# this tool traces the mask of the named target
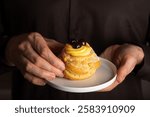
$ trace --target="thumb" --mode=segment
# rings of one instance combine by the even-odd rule
[[[100,56],[111,61],[113,60],[114,56],[114,54],[116,51],[120,46],[121,45],[113,45],[111,46],[110,46],[103,51]]]
[[[61,51],[64,47],[64,44],[59,42],[52,39],[49,39],[45,38],[46,41],[48,46],[52,51],[56,53]]]
[[[135,59],[132,57],[128,57],[124,59],[121,61],[121,62],[117,72],[117,79],[116,79],[119,85],[124,79],[125,79],[127,75],[131,73],[134,68],[136,64],[136,59]]]

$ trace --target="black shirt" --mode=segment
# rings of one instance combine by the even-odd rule
[[[35,32],[35,31],[41,33],[43,36],[54,39],[61,42],[66,43],[69,38],[83,38],[87,40],[96,52],[98,55],[102,52],[109,46],[113,44],[120,44],[129,43],[138,45],[142,47],[144,51],[145,55],[143,64],[139,69],[133,70],[136,71],[128,75],[124,82],[117,87],[113,91],[100,93],[99,92],[79,94],[68,93],[57,90],[47,85],[43,87],[33,85],[24,79],[18,70],[14,71],[13,82],[13,99],[142,99],[141,83],[141,79],[145,79],[150,81],[150,66],[150,47],[146,45],[150,40],[150,32],[149,28],[150,18],[150,0],[20,0],[1,0],[0,23],[1,48],[3,47],[5,38],[4,39],[4,35],[10,37],[24,33]]]

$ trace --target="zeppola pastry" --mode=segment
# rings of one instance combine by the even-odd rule
[[[73,43],[67,44],[66,44],[62,52],[61,57],[65,64],[66,68],[64,71],[64,77],[73,80],[82,80],[88,78],[94,74],[96,70],[100,65],[100,61],[98,56],[96,55],[94,51],[87,42],[77,42],[77,40],[75,40],[71,42]]]

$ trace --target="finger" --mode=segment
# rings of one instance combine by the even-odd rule
[[[119,45],[114,45],[110,46],[103,51],[105,52],[102,52],[100,56],[111,61],[113,60],[114,54],[116,50],[121,46]]]
[[[119,84],[125,79],[128,74],[132,72],[132,71],[135,67],[136,63],[136,59],[132,57],[128,56],[126,56],[126,58],[125,56],[123,60],[122,60],[117,72],[117,81]]]
[[[25,78],[30,82],[36,85],[42,86],[46,85],[46,81],[43,79],[37,77],[31,74],[27,73],[24,74],[24,78]]]
[[[44,59],[37,54],[33,49],[29,43],[26,48],[23,53],[24,53],[24,56],[28,58],[33,64],[41,68],[50,72],[52,72],[56,74],[56,76],[63,77],[64,76],[61,70],[58,69],[50,64]]]
[[[104,58],[111,61],[111,49],[110,48],[106,49],[103,53],[102,52],[100,56],[103,58]]]
[[[37,51],[39,55],[45,59],[51,64],[57,68],[61,70],[64,70],[65,69],[65,65],[64,64],[60,59],[56,57],[48,47],[46,42],[43,37],[39,34],[37,33],[33,33],[32,35],[31,33],[30,40],[31,44],[33,48]]]
[[[31,74],[42,79],[48,80],[52,80],[55,79],[55,74],[51,72],[49,72],[38,67],[33,64],[26,58],[22,56],[21,57],[20,59],[23,61],[20,61],[20,65],[16,65],[20,67],[21,71],[23,71],[25,74],[26,72]]]
[[[109,86],[99,91],[100,92],[107,92],[112,90],[118,85],[119,85],[118,81],[117,80]]]
[[[45,38],[46,41],[48,46],[52,51],[56,53],[61,52],[64,47],[64,44],[54,40]]]
[[[115,82],[110,86],[100,91],[101,92],[111,91],[113,89],[118,85],[123,82],[126,77],[129,73],[131,73],[134,68],[136,64],[136,59],[130,56],[127,56],[123,58],[119,67],[117,71],[117,77]]]

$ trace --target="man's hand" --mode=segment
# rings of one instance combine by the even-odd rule
[[[133,69],[134,69],[136,65],[141,63],[143,60],[144,56],[144,52],[143,52],[142,48],[138,47],[139,46],[128,44],[125,44],[121,45],[113,45],[107,48],[101,55],[101,57],[105,58],[113,62],[117,67],[118,68],[117,73],[117,78],[115,82],[110,86],[100,91],[103,91],[101,92],[106,91],[110,91],[116,87],[118,85],[123,82],[123,81],[129,73],[131,73]]]
[[[38,33],[31,33],[29,34],[23,34],[12,38],[8,43],[5,51],[6,55],[6,59],[8,62],[9,63],[14,65],[19,69],[26,79],[33,83],[33,84],[40,85],[44,85],[46,84],[46,80],[52,80],[57,76],[63,77],[63,72],[62,72],[65,68],[65,66],[63,62],[58,58],[54,55],[52,51],[55,51],[57,47],[59,50],[63,48],[63,44],[60,43],[53,40],[49,40],[44,38],[43,36]]]

